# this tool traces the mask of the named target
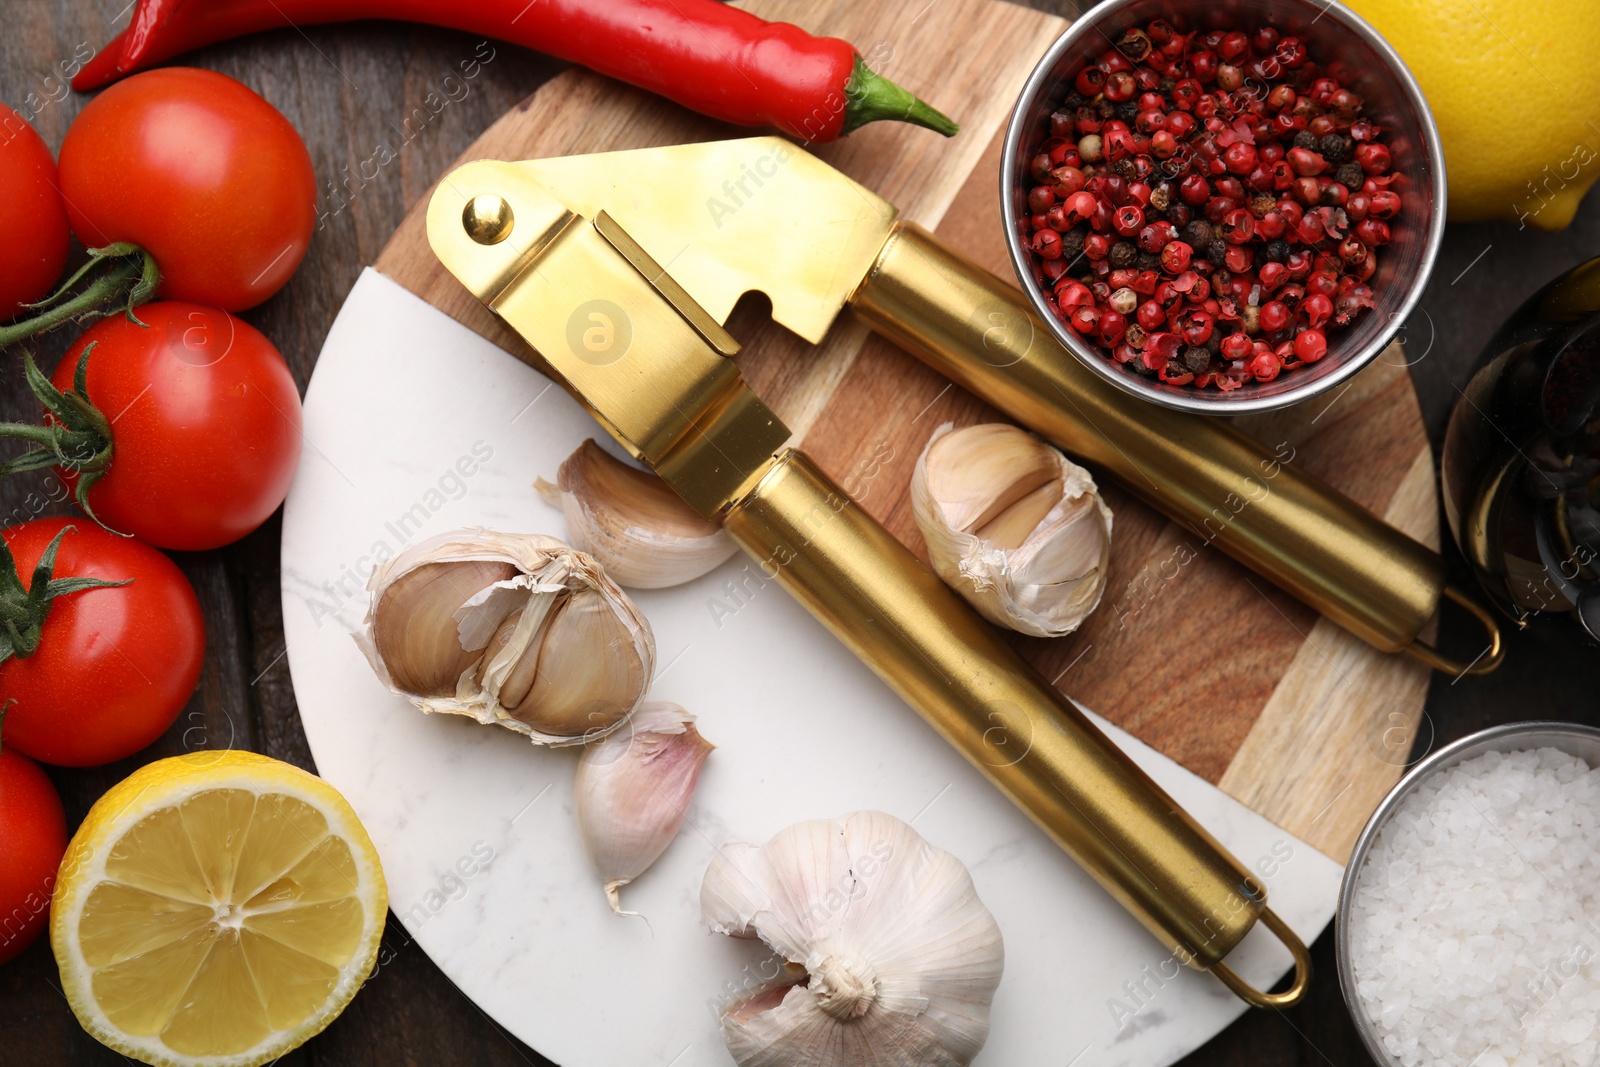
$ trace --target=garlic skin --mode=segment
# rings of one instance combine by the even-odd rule
[[[665,588],[687,582],[714,569],[737,552],[737,546],[719,524],[707,520],[694,511],[656,475],[625,464],[588,439],[559,466],[556,485],[539,478],[534,485],[545,502],[562,510],[573,545],[598,559],[609,576],[625,587],[645,589]]]
[[[791,964],[775,982],[734,998],[724,1006],[720,1027],[731,1056],[742,1067],[964,1067],[978,1054],[987,1038],[989,1007],[1003,970],[1004,950],[999,928],[979,897],[962,862],[928,843],[903,821],[880,812],[856,812],[839,819],[802,822],[782,831],[764,845],[726,844],[710,864],[701,889],[702,918],[712,930],[737,937],[759,937]]]
[[[617,915],[636,915],[620,908],[619,889],[639,876],[660,857],[676,836],[684,820],[705,759],[715,747],[698,734],[693,715],[675,703],[651,701],[641,705],[625,727],[583,750],[574,778],[575,810],[582,838],[593,865],[602,878],[607,899]]]
[[[918,460],[911,481],[912,506],[935,572],[988,620],[1016,631],[1040,637],[1060,637],[1077,629],[1100,602],[1109,574],[1112,514],[1099,495],[1092,476],[1052,446],[1009,424],[983,424],[954,431],[948,422],[935,431]]]
[[[421,542],[379,567],[367,583],[372,595],[363,631],[355,638],[381,681],[426,712],[463,715],[525,734],[538,745],[578,745],[620,728],[642,701],[654,670],[655,642],[648,621],[594,559],[549,536],[503,534],[479,528],[444,534]]]

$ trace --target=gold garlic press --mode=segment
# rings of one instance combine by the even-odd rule
[[[659,293],[671,303],[682,297],[703,316],[702,330],[726,321],[742,294],[758,289],[770,298],[773,319],[816,344],[845,308],[938,371],[1075,456],[1110,473],[1137,497],[1385,653],[1405,651],[1435,669],[1457,675],[1492,672],[1503,656],[1496,618],[1469,596],[1447,585],[1443,558],[1319,480],[1280,458],[1222,420],[1161,408],[1115,389],[1085,368],[1034,315],[1021,292],[949,248],[921,227],[898,219],[895,206],[788,141],[770,136],[527,161],[517,166],[576,215],[595,221],[604,213],[641,248],[670,266],[672,282]],[[1444,599],[1455,601],[1478,619],[1488,635],[1484,652],[1469,663],[1446,658],[1419,636]],[[532,240],[519,220],[513,242]]]
[[[476,161],[447,174],[430,202],[426,224],[433,251],[462,284],[532,346],[522,356],[562,383],[628,451],[654,470],[700,514],[720,522],[740,545],[1095,878],[1180,959],[1217,977],[1252,1006],[1281,1007],[1299,1002],[1311,978],[1309,954],[1300,939],[1267,906],[1265,888],[1079,711],[1033,671],[998,634],[788,440],[791,432],[746,385],[731,358],[739,346],[721,325],[744,290],[761,287],[772,296],[774,316],[808,338],[818,338],[851,296],[866,315],[930,350],[955,350],[982,335],[968,320],[1007,295],[1003,287],[914,228],[896,224],[891,206],[794,147],[772,137],[527,163]],[[722,234],[718,221],[745,234],[742,240],[672,238],[706,202],[701,194],[747,171],[765,180],[775,202],[757,212],[769,226],[759,242],[737,217],[702,220],[708,234]],[[1223,962],[1259,919],[1291,950],[1296,972],[1288,989],[1273,994],[1251,987]],[[920,327],[899,322],[906,300],[923,307]],[[665,247],[672,273],[653,255]]]

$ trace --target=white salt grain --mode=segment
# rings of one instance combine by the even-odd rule
[[[1405,1067],[1438,1064],[1473,1064],[1477,1067],[1595,1067],[1600,1064],[1600,967],[1593,966],[1600,942],[1600,772],[1556,748],[1488,754],[1457,764],[1424,783],[1395,810],[1371,849],[1356,884],[1348,935],[1356,989],[1383,1045]]]

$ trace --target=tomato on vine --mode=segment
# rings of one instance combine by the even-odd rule
[[[261,303],[284,286],[307,252],[315,221],[316,181],[309,154],[297,131],[271,104],[242,83],[219,73],[193,68],[163,68],[138,74],[109,88],[85,106],[68,131],[60,153],[60,187],[72,231],[90,251],[90,262],[46,301],[36,317],[0,330],[0,346],[85,316],[123,308],[133,315],[138,304],[157,298],[198,302],[237,312]]]
[[[79,337],[48,380],[27,357],[23,366],[29,383],[49,414],[44,425],[0,424],[0,436],[25,439],[37,447],[0,468],[0,474],[54,466],[86,513],[106,527],[163,548],[198,551],[232,543],[259,527],[283,502],[298,464],[301,445],[301,405],[296,385],[278,350],[260,332],[223,310],[164,300],[139,309],[144,326],[119,315],[101,320]]]
[[[198,683],[204,651],[204,626],[199,602],[187,578],[166,556],[142,543],[90,526],[77,527],[63,518],[43,518],[0,531],[0,693],[9,704],[4,723],[4,745],[48,764],[93,766],[127,757],[151,744],[172,724]]]

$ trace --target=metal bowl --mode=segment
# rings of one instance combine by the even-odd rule
[[[1341,990],[1350,1014],[1371,1058],[1386,1067],[1402,1066],[1381,1044],[1376,1028],[1358,994],[1350,958],[1349,919],[1356,888],[1375,840],[1399,805],[1423,783],[1439,773],[1459,763],[1492,751],[1506,752],[1553,747],[1585,760],[1591,767],[1600,766],[1600,729],[1566,722],[1535,721],[1490,728],[1452,743],[1420,761],[1387,795],[1369,819],[1356,842],[1341,885],[1336,921],[1336,954]]]
[[[1392,48],[1363,20],[1335,0],[1106,0],[1083,15],[1054,43],[1032,72],[1010,117],[1000,175],[1002,206],[1011,261],[1033,307],[1058,340],[1093,372],[1119,388],[1167,407],[1210,414],[1238,414],[1286,407],[1333,388],[1369,364],[1395,336],[1418,301],[1433,266],[1442,237],[1446,204],[1445,170],[1436,126],[1420,89]],[[1102,54],[1128,28],[1160,17],[1182,30],[1241,27],[1247,30],[1266,23],[1307,40],[1315,61],[1338,70],[1343,80],[1366,100],[1366,115],[1388,130],[1394,170],[1411,176],[1390,243],[1379,252],[1379,269],[1371,282],[1378,305],[1362,313],[1353,328],[1331,334],[1326,357],[1266,383],[1250,382],[1230,393],[1171,385],[1143,377],[1118,364],[1065,327],[1036,275],[1033,253],[1026,247],[1028,164],[1048,135],[1048,118],[1082,64]]]

